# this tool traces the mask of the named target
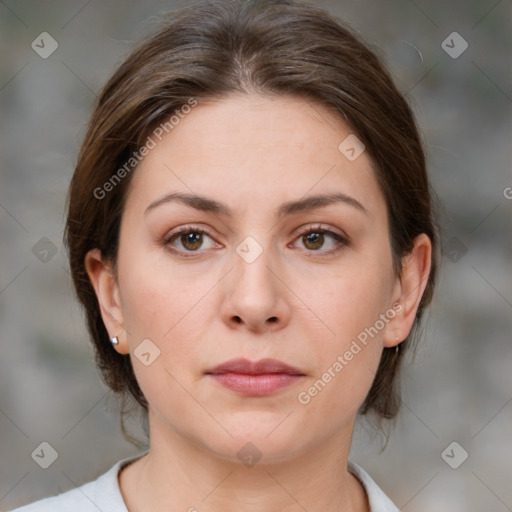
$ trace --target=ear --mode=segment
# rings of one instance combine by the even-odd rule
[[[98,300],[103,321],[110,337],[117,336],[120,343],[113,347],[120,353],[125,354],[129,353],[124,324],[124,317],[120,299],[119,287],[114,272],[110,263],[103,260],[99,249],[93,249],[86,254],[85,261],[85,267]]]
[[[385,347],[394,347],[403,341],[409,334],[413,325],[418,308],[429,278],[431,262],[432,245],[430,239],[426,234],[422,233],[415,238],[413,249],[402,261],[402,272],[397,278],[393,292],[394,302],[393,308],[396,314],[387,326],[383,342]]]

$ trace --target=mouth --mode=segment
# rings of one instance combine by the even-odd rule
[[[274,393],[297,382],[306,375],[300,370],[275,359],[264,359],[254,362],[244,359],[233,359],[204,372],[220,385],[240,394],[251,396],[260,396]]]

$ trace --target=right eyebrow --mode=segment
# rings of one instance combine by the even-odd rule
[[[209,212],[226,216],[232,216],[232,211],[228,206],[209,198],[187,193],[170,193],[154,201],[145,209],[144,214],[148,213],[151,210],[163,204],[171,202],[177,202],[189,206],[198,210]]]

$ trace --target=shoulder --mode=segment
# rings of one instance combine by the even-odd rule
[[[97,480],[89,483],[77,488],[68,491],[58,495],[42,499],[16,509],[10,512],[62,512],[72,510],[75,512],[84,512],[97,509],[94,504],[90,500],[89,495],[94,495],[97,483],[102,477]]]
[[[139,455],[121,460],[114,464],[110,469],[95,480],[87,483],[58,495],[42,499],[11,511],[12,512],[70,512],[98,512],[98,510],[102,510],[110,512],[128,512],[120,491],[117,477],[120,468],[138,459],[142,455]]]
[[[370,508],[370,512],[399,512],[398,508],[380,488],[365,470],[356,464],[349,461],[348,466],[349,471],[359,480],[365,489],[368,497]]]

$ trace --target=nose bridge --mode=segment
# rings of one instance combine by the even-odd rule
[[[276,292],[274,284],[273,275],[269,268],[272,266],[272,250],[269,243],[263,240],[264,234],[254,236],[250,235],[243,239],[235,249],[236,254],[235,259],[235,270],[234,274],[235,286],[240,287],[246,287],[246,290],[242,290],[244,295],[250,294],[255,299],[263,300],[263,295],[267,295],[264,300],[268,300]]]
[[[285,299],[282,295],[283,289],[274,273],[271,269],[275,267],[276,263],[269,240],[262,231],[261,235],[248,236],[236,246],[233,261],[234,268],[229,281],[223,312],[224,320],[232,325],[243,323],[252,330],[259,330],[267,328],[271,324],[283,325],[288,321],[289,313]],[[262,241],[261,244],[257,237]]]

